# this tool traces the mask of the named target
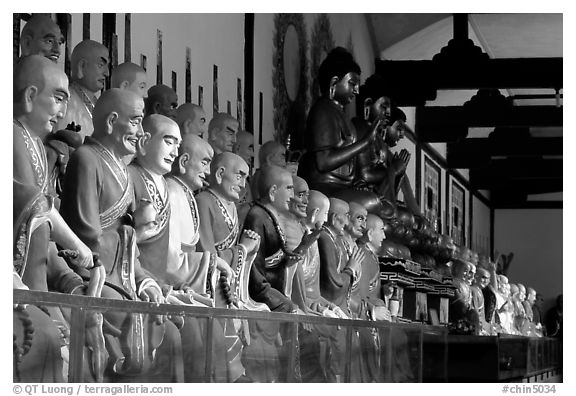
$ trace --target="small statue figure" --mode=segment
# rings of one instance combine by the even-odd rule
[[[208,125],[206,113],[202,107],[198,105],[190,103],[184,103],[177,108],[176,115],[176,120],[180,128],[182,135],[193,134],[198,136],[203,139],[207,134],[207,129]]]
[[[162,84],[158,84],[149,88],[147,92],[147,97],[144,98],[145,104],[145,115],[160,114],[176,121],[176,117],[178,104],[178,97],[176,93],[172,88]]]
[[[144,98],[147,94],[147,81],[146,70],[140,66],[131,62],[125,62],[113,68],[111,75],[111,88],[115,88],[126,89],[135,93]]]
[[[74,48],[71,55],[71,67],[70,96],[66,113],[63,119],[58,122],[57,130],[67,129],[65,128],[73,122],[81,127],[79,132],[83,140],[87,136],[91,136],[94,129],[92,117],[95,105],[99,94],[105,87],[106,78],[110,75],[109,66],[110,61],[109,50],[102,44],[92,40],[84,40],[77,44]]]
[[[216,113],[208,125],[208,141],[214,149],[215,154],[219,154],[223,152],[232,152],[237,139],[237,135],[239,128],[239,121],[226,113]]]
[[[45,57],[57,64],[61,53],[61,48],[65,40],[58,25],[49,16],[34,14],[27,22],[24,26],[21,33],[20,38],[21,56],[24,57],[30,55],[40,55]]]

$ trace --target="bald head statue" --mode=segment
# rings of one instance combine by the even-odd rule
[[[266,141],[262,146],[259,151],[259,159],[260,167],[275,165],[281,167],[286,167],[286,148],[280,143],[276,141]]]
[[[451,272],[454,279],[463,282],[467,283],[467,280],[469,272],[470,267],[468,263],[464,261],[457,259],[452,261]]]
[[[222,152],[214,156],[210,169],[210,179],[209,177],[210,188],[223,198],[229,202],[237,202],[240,198],[240,194],[245,185],[248,174],[248,166],[242,158],[235,154],[230,152]]]
[[[365,207],[360,204],[353,201],[349,203],[349,213],[350,213],[348,225],[346,226],[346,230],[353,239],[357,239],[363,236],[364,232],[366,228],[366,220],[368,212]]]
[[[283,168],[272,165],[263,169],[258,180],[258,188],[260,200],[262,203],[270,205],[276,210],[282,213],[288,213],[291,199],[294,197],[294,189],[292,176],[288,171]]]
[[[110,61],[108,48],[98,42],[91,40],[83,40],[74,47],[71,56],[71,81],[78,84],[84,89],[93,94],[105,88],[106,79],[109,75],[109,65]]]
[[[208,128],[208,140],[216,153],[228,152],[232,152],[237,138],[237,134],[239,127],[239,122],[227,113],[217,113],[210,122]]]
[[[61,54],[61,47],[64,42],[64,38],[58,25],[47,15],[33,15],[25,25],[21,33],[20,40],[21,56],[38,55],[44,56],[56,64]]]
[[[145,111],[146,115],[157,114],[163,115],[172,119],[176,120],[176,110],[178,106],[178,97],[175,91],[171,88],[163,84],[159,84],[148,88],[147,97],[145,100]]]
[[[104,91],[96,103],[93,114],[93,122],[94,130],[92,137],[97,140],[116,155],[119,158],[136,153],[138,140],[143,136],[142,123],[144,115],[144,106],[143,99],[138,95],[130,91],[113,88],[109,90]]]
[[[112,70],[111,79],[111,88],[127,89],[139,95],[143,98],[147,96],[147,80],[146,71],[140,66],[131,62],[126,62],[117,66]]]
[[[384,223],[382,219],[378,216],[374,214],[368,214],[366,220],[366,228],[364,240],[370,247],[373,252],[378,252],[382,244],[382,241],[386,238],[384,230]]]
[[[319,191],[315,190],[310,190],[310,194],[308,197],[308,205],[306,208],[306,224],[310,229],[315,228],[322,227],[328,220],[328,212],[330,209],[330,201],[327,196]]]
[[[307,216],[307,209],[309,197],[309,188],[307,182],[302,178],[298,176],[292,175],[293,183],[294,196],[290,202],[290,211],[296,216],[301,219],[305,219]]]
[[[204,138],[207,132],[207,117],[203,108],[198,105],[190,103],[184,103],[177,108],[176,115],[176,121],[180,128],[182,135],[193,134]]]
[[[200,137],[194,134],[186,134],[182,136],[182,141],[178,151],[178,157],[173,167],[173,174],[178,177],[193,191],[209,185],[207,179],[210,174],[210,168],[214,153],[212,147],[204,140]]]
[[[348,225],[349,219],[349,204],[341,199],[335,198],[330,198],[330,207],[328,215],[328,225],[332,228],[339,233],[342,233],[346,225]]]
[[[69,96],[68,79],[63,70],[47,58],[40,55],[32,55],[20,59],[14,68],[13,81],[13,117],[17,120],[34,136],[44,137],[51,132],[59,120],[63,118]]]
[[[140,165],[145,169],[154,175],[164,175],[170,171],[175,160],[178,155],[178,149],[181,139],[179,128],[175,121],[165,116],[157,114],[153,114],[144,118],[142,125],[144,133],[144,136],[140,139],[136,157]]]
[[[242,157],[249,165],[253,163],[254,153],[254,135],[249,132],[244,130],[240,130],[237,134],[237,139],[233,151],[235,153]]]
[[[474,284],[480,288],[480,289],[484,289],[490,283],[491,275],[489,271],[485,268],[478,265],[474,281]]]

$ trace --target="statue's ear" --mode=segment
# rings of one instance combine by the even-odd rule
[[[111,135],[113,131],[113,125],[118,119],[118,113],[114,112],[110,112],[106,118],[105,127],[106,125],[106,134]]]
[[[317,216],[320,210],[319,208],[315,208],[312,212],[310,216],[310,223],[314,225],[316,221]]]
[[[278,190],[277,184],[276,186],[275,184],[271,186],[268,192],[268,195],[270,202],[274,202],[275,201],[275,197]]]
[[[363,104],[364,108],[372,106],[373,102],[374,101],[370,98],[367,98],[365,99]]]
[[[36,86],[32,85],[26,88],[24,92],[24,96],[23,98],[25,109],[26,114],[31,113],[33,110],[33,103],[36,98],[38,94],[38,89]]]
[[[217,184],[221,184],[223,179],[223,174],[225,170],[225,168],[223,167],[219,167],[216,171],[214,175],[216,180]]]
[[[372,242],[373,238],[373,229],[368,228],[366,231],[366,236],[368,241],[371,242]]]
[[[32,37],[29,35],[24,35],[26,36],[22,36],[20,40],[22,51],[22,53],[28,52],[27,50],[29,47],[32,40]]]
[[[186,119],[183,124],[183,127],[181,132],[182,134],[186,134],[190,132],[192,121],[191,119]]]
[[[149,142],[150,142],[151,138],[151,134],[148,132],[144,132],[142,138],[138,139],[137,146],[137,153],[141,155],[146,155],[146,147]]]
[[[154,111],[155,114],[159,114],[160,113],[160,109],[161,103],[157,101],[155,102],[154,103],[152,107]]]
[[[86,65],[86,60],[84,59],[80,59],[77,65],[77,77],[79,80],[83,78],[84,76],[84,68]]]
[[[119,87],[121,89],[127,89],[129,85],[129,82],[127,80],[123,80],[125,81],[122,81]]]
[[[340,78],[339,77],[335,75],[330,80],[329,87],[331,88],[335,86],[340,80]]]
[[[180,155],[177,161],[178,165],[178,170],[180,174],[185,174],[186,172],[186,166],[190,159],[190,155],[187,153],[183,153],[185,154]]]

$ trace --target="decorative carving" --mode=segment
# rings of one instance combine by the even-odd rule
[[[275,19],[275,25],[273,63],[273,99],[274,113],[273,117],[274,127],[274,137],[276,141],[284,142],[289,134],[299,136],[304,133],[306,110],[308,106],[307,92],[308,88],[308,80],[307,76],[308,70],[306,30],[302,14],[276,14]],[[291,63],[295,58],[298,64]]]

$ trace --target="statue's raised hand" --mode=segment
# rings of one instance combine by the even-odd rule
[[[411,155],[406,149],[402,149],[399,153],[394,153],[392,161],[391,166],[396,175],[404,174],[410,159]]]
[[[351,269],[355,275],[356,274],[360,272],[361,265],[365,258],[365,254],[363,250],[359,249],[356,245],[353,250],[351,256],[348,261],[347,267]]]
[[[317,227],[310,232],[303,235],[300,243],[294,251],[294,253],[300,255],[305,253],[310,247],[313,243],[317,241],[319,237],[321,232],[321,228]]]
[[[253,230],[245,229],[242,233],[239,243],[247,249],[247,253],[250,254],[257,251],[259,247],[260,239],[260,235]]]

